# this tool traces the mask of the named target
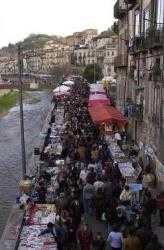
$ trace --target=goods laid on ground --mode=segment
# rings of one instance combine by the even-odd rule
[[[32,181],[33,185],[32,192],[28,185],[23,185],[22,191],[29,191],[28,194],[22,194],[23,204],[26,210],[25,221],[20,237],[19,250],[52,250],[61,249],[61,244],[64,249],[76,249],[77,245],[82,248],[86,243],[86,239],[82,239],[84,234],[87,239],[87,248],[89,250],[100,227],[104,228],[102,239],[105,243],[104,237],[107,224],[108,230],[112,225],[119,224],[119,231],[125,230],[132,225],[138,229],[141,223],[139,219],[147,207],[142,205],[140,198],[143,188],[139,176],[142,170],[135,157],[132,156],[122,149],[122,141],[126,142],[126,137],[125,128],[127,121],[123,116],[116,108],[105,105],[111,102],[104,92],[101,85],[94,85],[90,86],[84,81],[78,81],[74,83],[62,83],[70,86],[69,95],[61,102],[56,99],[54,101],[54,105],[49,122],[49,126],[45,134],[44,146],[40,154],[39,169],[38,173]]]
[[[38,237],[38,236],[41,231],[46,229],[46,225],[32,225],[30,226],[24,226],[21,235],[20,240],[20,244],[18,250],[57,250],[57,246],[55,242],[54,241],[54,237],[49,234],[43,235],[42,237]]]

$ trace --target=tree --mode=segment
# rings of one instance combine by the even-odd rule
[[[117,35],[119,34],[119,29],[118,22],[114,22],[112,26],[111,27],[112,32]]]
[[[93,80],[97,81],[101,79],[102,77],[102,71],[99,65],[97,64],[93,65],[95,64],[89,64],[91,65],[87,65],[84,70],[83,75],[84,78],[88,80],[88,82],[92,83],[95,81]],[[95,75],[95,79],[94,78]]]
[[[52,75],[53,78],[55,82],[59,82],[63,81],[63,77],[72,74],[72,67],[68,62],[67,64],[61,65],[55,65],[49,69],[48,74]]]

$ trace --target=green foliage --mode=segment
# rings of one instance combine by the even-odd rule
[[[19,93],[15,91],[10,91],[10,92],[0,97],[0,113],[2,113],[8,110],[13,106],[15,105],[18,100],[18,97]]]
[[[46,44],[45,43],[51,40],[57,41],[60,39],[56,36],[51,36],[44,34],[32,34],[30,35],[21,42],[21,45],[24,50],[35,49],[40,48],[44,48],[42,47]]]
[[[111,31],[116,35],[120,34],[119,33],[119,29],[118,22],[114,22],[112,26],[111,27]]]
[[[97,64],[93,65],[95,64],[90,64],[92,65],[87,65],[84,70],[83,75],[83,77],[87,79],[89,81],[87,82],[93,83],[94,81],[94,71],[95,73],[95,81],[97,81],[101,79],[102,77],[102,71],[99,65]]]

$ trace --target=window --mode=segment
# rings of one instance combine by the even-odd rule
[[[157,29],[162,29],[164,25],[163,26],[164,20],[164,0],[157,0],[157,20],[156,18],[157,24]]]
[[[110,52],[109,53],[108,51],[107,56],[110,56]]]
[[[114,51],[112,51],[112,56],[114,56]]]
[[[142,31],[144,34],[145,35],[150,27],[151,21],[150,12],[150,8],[149,10],[148,8],[144,10],[143,15],[143,24]]]
[[[136,37],[140,36],[140,14],[139,10],[136,10],[135,15],[135,35]]]

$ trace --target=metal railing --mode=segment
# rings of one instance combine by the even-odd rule
[[[121,54],[114,58],[114,67],[116,68],[125,67],[129,66],[127,64],[127,54],[125,53],[123,54]]]

